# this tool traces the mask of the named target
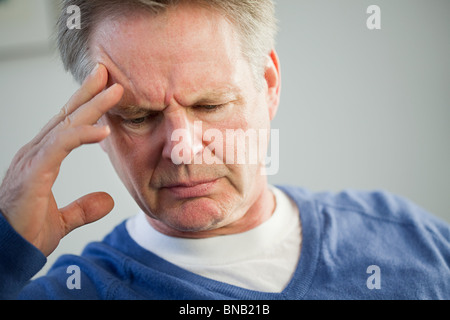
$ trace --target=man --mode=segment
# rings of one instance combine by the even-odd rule
[[[271,1],[220,0],[210,1],[65,1],[63,8],[74,4],[81,9],[83,30],[68,30],[63,16],[59,24],[59,48],[66,67],[82,85],[65,106],[32,141],[19,151],[5,177],[0,190],[1,298],[42,299],[319,299],[381,298],[446,299],[450,292],[450,227],[407,201],[385,193],[350,192],[313,194],[301,188],[268,186],[264,170],[263,150],[258,153],[256,162],[250,162],[252,142],[246,143],[244,149],[226,148],[233,143],[226,138],[229,131],[267,132],[278,108],[281,82],[279,62],[274,48],[275,20]],[[113,209],[113,199],[105,193],[94,193],[81,198],[64,208],[57,208],[51,189],[62,162],[72,150],[88,143],[100,143],[126,187],[142,210],[141,214],[121,224],[100,243],[89,244],[80,257],[68,255],[61,257],[46,276],[28,283],[63,237],[74,229],[101,218]],[[80,271],[79,279],[70,279],[70,270]],[[214,132],[218,142],[213,144],[206,132]],[[235,161],[242,153],[246,162]]]

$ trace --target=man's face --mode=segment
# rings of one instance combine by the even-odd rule
[[[102,144],[118,174],[137,203],[150,218],[152,225],[167,233],[186,232],[206,233],[210,231],[236,227],[241,229],[257,223],[262,197],[267,197],[266,177],[260,173],[260,163],[237,164],[227,160],[231,154],[227,146],[232,143],[225,138],[227,130],[268,130],[277,105],[276,90],[269,90],[266,80],[262,90],[257,90],[250,66],[240,52],[239,38],[233,27],[221,15],[201,8],[184,5],[157,16],[146,13],[123,16],[117,20],[102,20],[91,39],[94,60],[105,65],[110,73],[109,84],[118,83],[124,87],[125,93],[120,103],[101,119],[111,126],[111,134]],[[203,134],[207,131],[222,135],[222,148],[211,148],[212,140]],[[201,160],[206,150],[210,156],[220,159],[211,165]],[[192,159],[191,163],[174,164],[174,154],[185,159],[187,155]],[[172,134],[177,130],[187,133],[183,138],[174,140]],[[173,152],[181,142],[183,147],[183,153]],[[234,160],[238,156],[234,147]],[[248,153],[248,149],[238,151]]]

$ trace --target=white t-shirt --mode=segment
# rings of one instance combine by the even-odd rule
[[[298,209],[294,202],[280,190],[270,185],[270,187],[276,198],[276,208],[271,218],[254,229],[242,233],[202,239],[190,239],[170,237],[155,230],[146,219],[143,212],[129,219],[126,224],[127,230],[134,241],[145,249],[178,266],[202,276],[219,281],[248,289],[266,292],[280,292],[286,287],[295,271],[300,256],[301,246],[301,223]]]

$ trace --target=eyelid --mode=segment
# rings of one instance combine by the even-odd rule
[[[122,120],[122,123],[126,126],[133,129],[140,129],[146,127],[156,119],[157,115],[154,115],[150,114],[148,115],[142,116],[136,117],[138,116],[128,118],[121,116]]]
[[[230,103],[224,103],[222,104],[204,104],[195,106],[196,109],[201,109],[206,112],[213,112],[218,111],[223,108]]]
[[[225,103],[216,104],[214,103],[207,103],[203,104],[199,104],[194,107],[197,107],[199,108],[204,107],[219,107],[227,104]]]

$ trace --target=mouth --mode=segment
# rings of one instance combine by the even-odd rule
[[[171,193],[178,198],[192,198],[206,196],[212,192],[214,186],[219,179],[215,179],[213,180],[190,181],[172,184],[163,188]]]

